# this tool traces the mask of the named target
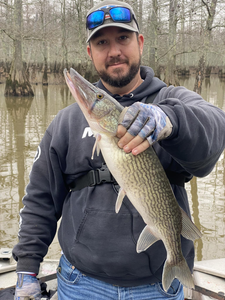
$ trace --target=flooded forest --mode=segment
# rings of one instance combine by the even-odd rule
[[[102,1],[90,0],[0,0],[0,161],[0,247],[11,248],[15,245],[17,238],[19,218],[19,210],[23,207],[22,202],[36,150],[46,129],[59,110],[75,102],[66,86],[63,74],[64,68],[74,68],[91,82],[97,81],[98,77],[90,59],[86,53],[86,14],[93,5]],[[204,99],[225,110],[225,9],[224,0],[126,0],[135,10],[141,32],[145,39],[141,64],[152,67],[156,76],[163,80],[168,84],[182,85],[201,94]],[[193,220],[203,232],[203,238],[195,244],[198,260],[224,257],[225,249],[225,157],[223,153],[212,173],[203,179],[195,178],[186,186],[190,202]],[[55,239],[49,250],[48,257],[59,258],[60,252],[58,243]]]
[[[30,83],[55,84],[63,82],[62,69],[73,66],[83,75],[91,81],[95,79],[95,72],[86,53],[86,13],[96,3],[101,1],[87,0],[1,0],[0,5],[0,74],[6,79],[5,95],[34,95]],[[137,0],[127,0],[134,8],[140,28],[140,32],[144,34],[145,42],[142,64],[151,66],[158,77],[164,72],[164,81],[169,84],[179,85],[178,75],[189,75],[194,72],[198,81],[195,88],[199,89],[204,76],[208,77],[214,72],[221,77],[225,76],[225,8],[223,0]],[[49,82],[48,73],[57,74],[53,82]]]

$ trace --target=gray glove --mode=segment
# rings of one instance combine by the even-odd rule
[[[41,290],[40,285],[38,279],[34,276],[28,274],[18,273],[18,278],[16,286],[15,295],[15,300],[31,300],[29,299],[36,300],[40,300],[41,298]]]
[[[147,139],[150,145],[159,140],[161,140],[167,137],[171,134],[172,130],[172,125],[168,117],[159,106],[152,104],[147,104],[140,102],[136,102],[129,107],[124,108],[119,118],[119,123],[126,128],[129,133],[133,136],[139,135],[142,139]]]

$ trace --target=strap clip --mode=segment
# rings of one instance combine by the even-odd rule
[[[102,164],[102,167],[98,169],[94,170],[91,171],[93,178],[93,184],[91,184],[91,186],[95,186],[94,185],[103,183],[108,182],[114,182],[114,179],[106,165],[107,164]]]

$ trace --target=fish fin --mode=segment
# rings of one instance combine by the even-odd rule
[[[176,278],[185,286],[189,288],[194,288],[194,281],[192,275],[185,259],[182,256],[182,259],[176,265],[169,263],[166,259],[163,270],[162,281],[163,289],[167,292],[171,285],[174,279],[175,278]]]
[[[156,237],[156,236],[152,234],[150,227],[147,224],[141,233],[138,239],[136,249],[137,253],[143,252],[144,251],[152,245],[157,241],[160,239]]]
[[[91,158],[93,161],[94,155],[95,149],[97,153],[97,156],[99,156],[100,151],[99,142],[101,138],[101,135],[100,134],[96,134],[95,137],[96,139],[92,150],[92,154]]]
[[[123,190],[125,189],[120,188],[119,191],[116,203],[115,208],[116,213],[118,213],[120,209],[124,198],[126,194],[127,193]]]
[[[197,239],[201,238],[202,234],[200,231],[191,220],[184,210],[181,207],[182,219],[182,230],[181,232],[182,236],[193,241],[196,239]]]

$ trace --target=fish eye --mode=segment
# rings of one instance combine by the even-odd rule
[[[97,99],[99,100],[103,99],[104,95],[100,93],[96,95]]]

